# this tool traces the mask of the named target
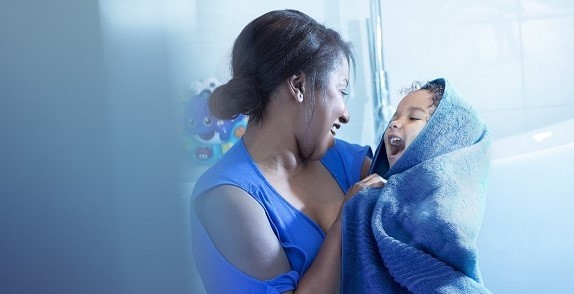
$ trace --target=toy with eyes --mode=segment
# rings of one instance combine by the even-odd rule
[[[196,83],[192,90],[192,94],[186,104],[183,115],[183,129],[185,134],[186,148],[191,154],[194,161],[204,164],[211,164],[221,157],[244,133],[247,122],[247,116],[239,116],[232,120],[222,120],[215,117],[209,112],[208,101],[210,95],[218,84],[216,80],[208,80],[202,83]]]

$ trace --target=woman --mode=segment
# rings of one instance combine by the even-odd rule
[[[244,135],[219,161],[200,177],[194,188],[191,202],[197,218],[192,222],[195,259],[207,293],[301,293],[310,292],[335,293],[339,291],[341,265],[341,221],[340,214],[343,203],[363,187],[384,185],[382,178],[376,175],[366,177],[370,166],[370,148],[351,144],[334,138],[337,130],[350,120],[344,98],[347,93],[350,69],[353,59],[350,47],[337,32],[327,28],[301,12],[290,10],[268,12],[254,20],[246,26],[235,41],[232,54],[232,79],[215,90],[210,99],[210,109],[214,115],[227,120],[241,114],[248,115],[250,119]]]

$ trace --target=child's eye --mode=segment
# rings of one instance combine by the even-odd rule
[[[408,118],[412,121],[420,120],[420,118],[419,117],[411,116]]]

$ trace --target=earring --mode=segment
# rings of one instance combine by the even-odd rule
[[[303,100],[303,95],[301,92],[298,94],[298,98],[299,102],[302,102]]]

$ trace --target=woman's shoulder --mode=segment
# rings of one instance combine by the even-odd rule
[[[370,147],[357,144],[353,144],[343,140],[337,139],[335,145],[329,149],[321,161],[336,179],[345,191],[353,184],[361,179],[363,166],[366,159],[372,157],[372,152]]]
[[[200,176],[195,184],[192,197],[201,194],[218,186],[227,185],[242,187],[247,183],[252,182],[257,179],[257,173],[253,166],[252,160],[249,156],[244,146],[240,140],[230,149],[214,164],[209,168]]]
[[[339,163],[344,164],[360,161],[361,162],[367,157],[372,158],[372,151],[369,145],[362,145],[350,143],[344,140],[336,139],[334,146],[329,149],[325,155],[322,160],[325,163],[332,161]]]
[[[335,139],[335,145],[330,149],[340,152],[364,153],[366,154],[364,155],[372,154],[372,152],[370,146],[351,143],[346,141],[342,139]]]

